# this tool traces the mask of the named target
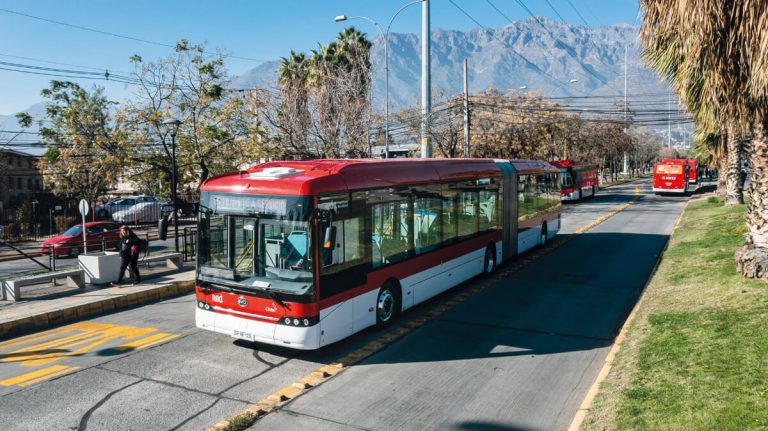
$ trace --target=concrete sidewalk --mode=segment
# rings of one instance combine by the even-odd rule
[[[65,297],[45,300],[28,301],[11,307],[0,308],[0,340],[19,334],[79,320],[89,317],[107,313],[193,292],[195,270],[191,269],[148,279],[140,285],[103,288]]]

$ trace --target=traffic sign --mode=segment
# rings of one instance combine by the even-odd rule
[[[79,202],[79,211],[82,216],[86,216],[88,214],[90,207],[87,200],[83,199]]]
[[[83,250],[84,254],[87,254],[87,246],[88,248],[86,233],[86,218],[85,218],[89,211],[89,205],[87,200],[83,199],[79,202],[79,211],[82,217],[82,223],[83,229],[82,227],[83,243]]]

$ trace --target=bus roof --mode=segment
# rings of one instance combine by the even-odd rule
[[[695,164],[697,163],[697,159],[693,159],[673,158],[666,158],[668,159],[664,159],[659,163],[664,164]]]
[[[252,166],[245,170],[217,176],[207,179],[201,187],[201,191],[256,194],[293,195],[314,195],[322,193],[385,187],[392,187],[439,182],[468,180],[486,177],[500,177],[502,173],[496,161],[489,159],[359,159],[343,160],[319,159],[298,161],[274,161]],[[548,172],[556,173],[560,171],[546,162],[522,160],[510,160],[516,171],[522,174]]]
[[[563,160],[556,160],[549,163],[560,168],[567,168],[571,167],[572,169],[580,171],[597,169],[597,164],[590,164],[583,162],[578,162],[574,160],[568,159]]]

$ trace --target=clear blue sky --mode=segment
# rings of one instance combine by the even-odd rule
[[[0,0],[0,61],[5,62],[68,69],[73,67],[11,57],[17,56],[123,72],[132,70],[127,59],[135,53],[149,60],[169,54],[170,48],[93,33],[21,16],[10,11],[171,45],[183,37],[195,42],[207,41],[210,48],[219,48],[234,55],[272,61],[292,50],[304,51],[314,48],[317,42],[328,43],[342,28],[342,24],[334,23],[333,17],[340,14],[368,16],[386,25],[393,13],[409,1],[403,0],[223,0],[216,1],[146,0],[115,1],[75,0]],[[0,114],[12,114],[42,100],[39,93],[53,78],[0,70]],[[637,22],[638,0],[569,0],[590,26]],[[432,27],[463,30],[478,27],[447,0],[431,0]],[[485,0],[453,0],[485,27],[500,27],[509,22]],[[420,5],[413,5],[400,14],[391,29],[395,32],[420,33]],[[490,0],[511,20],[528,19],[528,13],[514,0]],[[75,80],[90,87],[94,83],[105,86],[109,97],[118,100],[130,96],[130,89],[121,84],[99,81]],[[549,0],[555,9],[568,23],[584,24],[567,0]],[[560,19],[545,0],[524,0],[524,4],[536,15]],[[231,74],[239,74],[257,65],[258,61],[230,59],[226,63]],[[365,21],[354,21],[353,24],[373,37],[379,32]]]

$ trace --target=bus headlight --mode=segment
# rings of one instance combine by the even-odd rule
[[[315,316],[311,317],[296,317],[286,316],[277,321],[278,324],[283,325],[295,327],[309,327],[319,323],[319,317]]]

